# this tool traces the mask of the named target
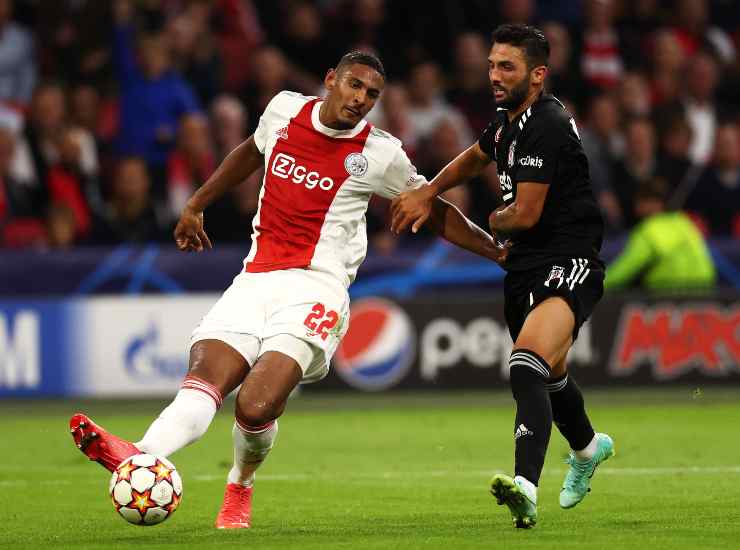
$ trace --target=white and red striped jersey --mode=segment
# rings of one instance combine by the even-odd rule
[[[366,255],[367,243],[365,215],[370,197],[374,193],[387,198],[393,198],[402,192],[426,184],[426,179],[418,174],[402,148],[399,140],[363,120],[350,130],[334,130],[323,125],[318,118],[322,99],[284,90],[272,99],[261,118],[254,136],[255,144],[265,157],[265,173],[259,197],[258,210],[254,218],[251,249],[244,262],[246,272],[263,272],[293,268],[303,268],[330,273],[348,287]]]

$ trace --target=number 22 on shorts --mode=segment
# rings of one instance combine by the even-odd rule
[[[325,306],[321,303],[316,303],[304,321],[304,325],[312,331],[320,336],[324,340],[326,340],[329,331],[336,326],[339,319],[339,314],[333,310],[326,311]]]

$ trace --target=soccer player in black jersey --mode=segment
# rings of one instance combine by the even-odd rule
[[[560,494],[560,505],[566,509],[578,504],[589,490],[590,479],[598,464],[614,454],[611,437],[594,432],[588,417],[580,389],[566,370],[566,356],[579,331],[603,293],[604,265],[599,256],[604,225],[590,186],[588,164],[574,120],[558,99],[543,90],[548,70],[549,45],[541,30],[525,25],[503,25],[495,29],[489,59],[489,75],[497,109],[493,120],[478,140],[446,166],[428,186],[401,195],[393,201],[392,231],[399,233],[411,225],[413,233],[428,219],[432,197],[477,175],[491,162],[496,163],[503,203],[489,216],[493,235],[511,249],[505,265],[505,316],[515,346],[509,360],[511,389],[516,402],[515,439],[515,477],[495,475],[490,487],[499,504],[507,504],[516,527],[531,527],[537,522],[537,489],[553,421],[571,446],[570,467]]]

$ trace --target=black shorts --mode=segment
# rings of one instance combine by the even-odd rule
[[[549,297],[560,296],[566,301],[574,313],[575,325],[573,332],[573,342],[577,338],[579,329],[588,318],[603,294],[603,286],[605,273],[601,262],[580,258],[564,258],[553,264],[546,265],[524,271],[508,272],[504,280],[505,315],[511,338],[515,342],[530,311],[540,303]]]

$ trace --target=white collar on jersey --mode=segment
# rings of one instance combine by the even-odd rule
[[[354,128],[347,130],[338,130],[327,127],[320,122],[319,115],[320,106],[322,105],[323,101],[318,101],[314,106],[312,110],[311,118],[314,129],[330,137],[337,138],[352,138],[357,136],[364,129],[368,122],[363,118]]]

